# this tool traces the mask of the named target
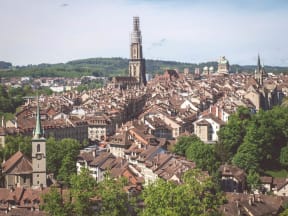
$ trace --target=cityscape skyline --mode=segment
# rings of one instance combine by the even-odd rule
[[[202,1],[197,0],[189,1],[165,1],[159,0],[155,1],[145,0],[134,1],[128,0],[104,1],[91,1],[87,0],[81,1],[72,0],[60,1],[56,0],[44,1],[29,0],[24,2],[1,0],[0,23],[3,29],[0,38],[0,60],[11,62],[15,65],[19,65],[66,62],[71,60],[98,57],[118,57],[129,58],[130,33],[132,28],[131,21],[132,16],[139,16],[141,20],[141,28],[143,36],[143,54],[146,59],[167,60],[196,63],[210,61],[217,61],[220,56],[226,56],[231,64],[255,64],[259,52],[264,65],[288,66],[287,48],[285,44],[288,33],[288,28],[284,21],[288,18],[287,12],[288,4],[283,0],[279,0],[276,5],[272,0],[233,1],[223,0],[215,2],[210,0]]]

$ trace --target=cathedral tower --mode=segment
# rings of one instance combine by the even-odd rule
[[[261,66],[260,57],[258,53],[257,66],[256,70],[255,68],[255,73],[254,77],[257,82],[260,86],[263,86],[263,80],[265,76],[266,72],[265,74],[264,66]]]
[[[36,125],[35,129],[33,133],[32,144],[32,177],[33,187],[35,188],[42,187],[47,187],[46,178],[46,140],[44,137],[44,132],[41,126],[40,110],[39,105],[39,99],[37,95],[37,104]]]
[[[131,77],[135,77],[138,81],[140,85],[146,85],[146,80],[145,63],[145,59],[143,58],[142,47],[142,38],[140,28],[139,17],[133,17],[133,31],[131,34],[130,56],[129,65],[129,76]]]

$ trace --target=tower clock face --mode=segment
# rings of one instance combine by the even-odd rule
[[[42,158],[42,154],[36,154],[36,158],[37,160],[41,160]]]

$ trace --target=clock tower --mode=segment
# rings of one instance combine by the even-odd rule
[[[141,34],[140,27],[139,17],[133,17],[133,31],[131,34],[130,56],[129,65],[129,76],[131,77],[135,77],[140,85],[146,85],[146,80],[145,63],[145,59],[143,58],[142,47],[142,38]]]
[[[44,136],[44,132],[41,126],[40,110],[39,105],[39,99],[37,94],[37,101],[36,122],[36,126],[34,132],[33,130],[32,147],[32,178],[33,188],[45,187],[47,186],[46,179],[47,179],[46,172],[46,140]]]

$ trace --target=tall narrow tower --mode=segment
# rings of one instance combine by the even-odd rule
[[[32,167],[33,171],[32,172],[32,179],[33,187],[36,188],[43,186],[41,187],[47,187],[46,178],[46,139],[45,139],[43,130],[41,126],[40,110],[39,105],[39,99],[37,94],[37,108],[36,121],[36,125],[35,129],[33,133],[32,144]]]
[[[139,17],[133,17],[133,31],[131,34],[130,56],[129,67],[129,76],[131,77],[135,77],[138,81],[140,85],[146,85],[146,80],[145,63],[145,59],[143,58],[142,47],[142,38],[140,28]]]
[[[263,85],[263,81],[265,74],[264,66],[261,66],[260,57],[258,53],[257,66],[256,70],[255,68],[255,73],[254,77],[258,84],[261,86]]]

